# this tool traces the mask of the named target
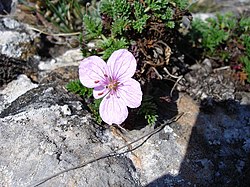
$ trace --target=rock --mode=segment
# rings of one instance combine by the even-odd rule
[[[101,143],[113,138],[110,133],[94,123],[89,113],[84,108],[77,97],[67,92],[63,87],[54,84],[50,85],[42,85],[27,92],[11,103],[11,105],[3,110],[0,115],[0,135],[1,139],[0,160],[0,186],[24,186],[33,185],[40,180],[62,170],[72,167],[111,151],[113,147],[108,143]],[[40,186],[70,186],[74,185],[79,186],[140,186],[138,175],[130,159],[122,155],[120,156],[103,159],[88,165],[82,168],[65,173],[48,181]]]
[[[18,77],[19,75],[24,74],[25,74],[34,81],[37,81],[38,79],[38,62],[32,59],[27,61],[24,61],[13,58],[8,57],[5,55],[0,54],[0,88]]]
[[[205,106],[201,108],[189,97],[185,95],[179,98],[178,107],[181,111],[185,112],[182,118],[178,121],[182,128],[178,128],[171,126],[178,135],[183,136],[189,139],[187,145],[185,156],[179,169],[178,179],[182,179],[190,182],[191,186],[195,185],[200,186],[248,186],[250,181],[247,178],[247,168],[249,168],[249,154],[248,143],[250,140],[250,128],[249,124],[250,114],[250,105],[242,105],[232,100],[224,101],[219,103],[214,101],[210,103],[211,111]],[[250,93],[244,93],[243,96],[247,95],[250,96]],[[190,135],[184,136],[186,131]],[[191,125],[193,128],[186,128]],[[175,181],[175,176],[171,181]],[[183,186],[187,186],[185,182]]]
[[[242,105],[247,105],[245,106],[250,105],[250,94],[247,92],[238,92],[237,91],[236,96],[238,96],[238,99],[237,99],[240,103]]]
[[[43,72],[40,74],[40,78],[39,83],[42,84],[47,84],[55,82],[60,85],[64,86],[68,83],[73,80],[75,80],[79,79],[78,66],[64,66],[66,67],[61,67],[47,72]]]
[[[192,11],[193,9],[196,13],[198,11],[197,16],[195,13],[194,17],[198,17],[204,19],[205,19],[212,16],[217,12],[225,13],[226,12],[232,12],[237,15],[244,15],[248,16],[250,12],[249,11],[250,4],[249,0],[200,0],[195,2],[198,2],[193,6]],[[206,12],[204,13],[200,13],[200,11]]]
[[[0,36],[1,34],[0,43],[0,53],[5,55],[8,57],[26,61],[27,60],[35,55],[37,51],[36,51],[38,43],[39,43],[38,34],[37,34],[30,29],[29,30],[28,26],[10,18],[6,17],[7,18],[1,18],[0,21]]]
[[[147,139],[141,146],[139,141],[132,147],[140,146],[136,149],[120,155],[99,160],[89,165],[63,174],[48,181],[40,186],[67,186],[71,185],[82,186],[176,186],[204,186],[209,185],[221,186],[242,184],[240,177],[246,178],[246,168],[250,165],[247,156],[250,150],[250,131],[249,126],[250,112],[249,105],[241,105],[236,102],[217,103],[213,99],[208,107],[202,108],[189,96],[180,94],[177,103],[178,111],[185,113],[177,122],[167,125],[163,130]],[[21,81],[26,89],[21,92],[9,96],[9,103],[3,106],[0,116],[0,186],[25,186],[32,185],[44,178],[63,170],[98,157],[126,144],[152,131],[153,127],[147,126],[139,130],[133,130],[122,133],[114,128],[106,128],[96,124],[90,114],[77,96],[67,92],[63,86],[70,79],[77,76],[77,72],[71,76],[65,72],[76,72],[77,66],[57,68],[47,75],[39,85],[33,85],[26,76],[22,75],[17,80],[10,83],[1,93],[3,98],[8,98],[10,88],[15,89]],[[248,98],[249,94],[245,93],[241,98]],[[234,176],[235,180],[231,180],[229,176]]]
[[[83,58],[81,51],[78,47],[77,49],[72,49],[65,52],[64,54],[53,59],[49,59],[46,61],[41,61],[39,64],[39,69],[43,71],[51,71],[58,68],[62,67],[71,66],[78,66]]]
[[[192,14],[193,18],[195,19],[199,19],[203,21],[207,21],[205,20],[209,18],[214,18],[215,16],[215,14],[213,13],[194,13],[196,14]]]
[[[167,186],[171,183],[164,182],[164,180],[157,180],[162,176],[177,176],[179,172],[179,168],[185,155],[186,144],[181,144],[178,142],[180,137],[176,133],[171,126],[166,126],[160,134],[156,134],[149,139],[141,146],[130,154],[128,156],[133,162],[137,170],[140,174],[140,180],[142,185],[146,187],[149,183],[151,187],[152,186]],[[153,130],[151,129],[153,128],[147,127],[139,131],[137,130],[129,132],[128,136],[130,137],[130,140],[136,139],[136,137],[139,137]]]
[[[8,105],[18,98],[20,96],[27,92],[29,90],[38,86],[37,84],[32,83],[30,79],[25,75],[21,75],[16,79],[18,80],[14,80],[7,85],[3,90],[0,90],[0,112]]]
[[[28,28],[28,26],[19,22],[8,17],[0,18],[0,66],[1,67],[0,72],[0,87],[9,82],[17,78],[17,76],[21,74],[25,74],[30,77],[33,81],[37,81],[37,61],[35,57],[37,53],[37,46],[39,42],[38,35]]]
[[[69,50],[62,55],[52,59],[48,59],[47,61],[40,61],[38,66],[39,68],[39,82],[42,83],[54,81],[62,83],[65,85],[67,83],[71,80],[79,79],[78,71],[78,67],[83,57],[82,56],[80,49],[71,49],[73,50]]]
[[[229,69],[223,69],[216,71],[212,71],[212,67],[211,63],[209,59],[205,59],[201,64],[195,64],[190,67],[191,71],[186,74],[185,74],[184,78],[180,81],[180,85],[177,86],[177,90],[180,91],[184,91],[188,93],[195,99],[199,101],[201,101],[205,99],[212,98],[217,101],[226,100],[235,98],[235,87],[236,81],[233,77],[233,72]]]

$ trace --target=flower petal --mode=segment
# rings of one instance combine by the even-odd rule
[[[107,64],[101,58],[97,56],[93,56],[86,58],[82,61],[81,62],[79,66],[79,78],[82,84],[87,87],[91,88],[96,87],[102,85],[106,80],[106,76],[105,78],[104,74],[107,74],[108,70]]]
[[[109,89],[104,86],[97,86],[99,87],[95,87],[93,90],[93,95],[95,99],[99,99],[105,96],[109,91]]]
[[[123,122],[124,122],[128,115],[128,110],[126,105],[123,99],[116,96],[118,95],[114,94],[115,95],[108,94],[106,97],[105,96],[101,102],[99,109],[100,115],[103,121],[110,125],[115,124],[119,125]]]
[[[109,68],[110,72],[111,75],[113,79],[117,79],[120,80],[125,78],[131,78],[134,74],[136,70],[136,64],[137,66],[136,60],[132,53],[125,49],[120,49],[116,51],[112,53],[112,54],[108,60],[107,64]]]
[[[117,95],[121,97],[125,102],[126,106],[130,107],[131,108],[136,108],[140,106],[141,105],[142,97],[142,93],[140,83],[134,79],[131,78],[126,81],[122,83],[121,84],[118,88],[117,91]]]

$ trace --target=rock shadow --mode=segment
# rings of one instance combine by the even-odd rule
[[[12,0],[1,0],[0,3],[0,14],[3,15],[9,14],[11,12],[12,4]]]
[[[218,186],[222,187],[233,186],[250,186],[250,109],[250,105],[246,104],[245,105],[233,100],[229,100],[221,102],[216,102],[212,99],[208,99],[201,102],[200,109],[194,125],[192,128],[186,151],[185,156],[180,165],[178,174],[174,176],[168,173],[153,181],[144,187],[149,187],[188,186]]]
[[[155,111],[158,116],[157,121],[158,122],[162,122],[163,120],[167,120],[172,118],[178,114],[177,106],[176,102],[179,96],[179,92],[174,91],[171,96],[171,89],[174,85],[173,82],[168,81],[164,80],[152,79],[149,83],[145,84],[142,88],[144,95],[143,93],[143,98],[142,105],[146,104],[145,103],[144,100],[150,100],[152,103],[152,105],[155,105],[156,109]],[[128,129],[129,130],[139,130],[145,128],[148,124],[147,120],[145,119],[145,115],[141,115],[139,114],[139,110],[143,107],[141,106],[138,108],[134,109],[130,109],[129,115],[126,121],[125,122],[124,128]]]

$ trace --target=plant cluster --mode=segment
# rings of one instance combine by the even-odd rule
[[[84,102],[93,115],[97,123],[101,124],[102,120],[99,113],[99,109],[101,101],[101,99],[94,99],[93,96],[93,90],[92,88],[88,88],[82,85],[80,81],[81,80],[74,80],[70,82],[66,85],[66,89],[71,92],[77,94],[83,98]],[[159,116],[157,114],[158,108],[155,102],[153,97],[149,95],[144,95],[143,98],[141,105],[138,110],[135,111],[135,114],[140,116],[144,116],[144,118],[148,124],[149,125],[155,125],[156,122]]]
[[[86,5],[88,2],[88,0],[53,0],[55,1],[47,0],[19,0],[19,2],[22,6],[23,10],[31,12],[33,14],[39,14],[38,18],[43,23],[45,19],[48,23],[53,24],[53,27],[57,29],[58,31],[66,33],[80,31],[82,28],[82,19],[85,13]],[[93,0],[93,5],[97,4]]]
[[[165,48],[169,45],[173,45],[176,32],[180,26],[182,18],[188,12],[186,9],[188,5],[188,0],[148,0],[142,1],[136,0],[132,1],[122,0],[104,0],[100,2],[100,6],[96,12],[90,11],[84,17],[84,28],[85,28],[82,40],[83,44],[82,50],[85,57],[86,56],[96,54],[100,56],[105,60],[110,56],[112,52],[118,49],[123,48],[129,49],[137,58],[140,67],[144,68],[139,71],[144,71],[146,64],[151,64],[157,66],[157,64],[165,64]],[[94,41],[95,47],[89,47],[85,44]],[[156,62],[156,57],[159,57],[160,62]]]
[[[138,111],[137,114],[139,115],[143,115],[149,125],[155,125],[156,122],[158,117],[160,117],[157,114],[158,108],[155,102],[154,103],[154,99],[153,97],[149,95],[145,95],[143,98],[141,106]]]
[[[172,50],[172,55],[175,55],[176,41],[180,34],[178,30],[181,26],[183,16],[190,14],[187,9],[188,5],[188,0],[147,0],[143,1],[135,0],[130,1],[126,0],[102,0],[95,11],[91,10],[87,10],[86,14],[83,19],[84,23],[84,28],[82,36],[81,36],[83,56],[87,57],[93,55],[100,56],[103,60],[107,60],[113,52],[121,48],[130,50],[137,60],[137,70],[134,77],[143,85],[147,82],[156,77],[157,71],[165,72],[161,70],[168,65],[170,55]],[[147,123],[152,125],[156,122],[158,117],[157,112],[157,99],[152,99],[154,95],[149,95],[143,98],[141,107],[137,110],[133,110],[136,115],[143,116]],[[147,88],[143,91],[148,93]]]
[[[92,88],[88,88],[82,85],[80,81],[81,80],[72,80],[66,85],[66,89],[71,92],[77,94],[83,98],[84,100],[84,102],[92,113],[95,118],[95,121],[96,119],[97,123],[101,123],[102,120],[101,119],[98,111],[101,100],[99,99],[94,99],[93,96],[93,90]]]
[[[203,49],[203,55],[213,59],[216,61],[218,66],[222,66],[227,65],[231,66],[238,74],[240,79],[242,79],[241,82],[245,82],[246,80],[250,83],[250,26],[250,18],[243,16],[239,18],[231,13],[227,13],[223,15],[218,13],[215,18],[208,18],[207,20],[203,21],[199,19],[193,21],[192,26],[192,30],[190,31],[190,35],[191,39],[196,47]]]

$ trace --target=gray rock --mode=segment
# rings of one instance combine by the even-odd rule
[[[210,113],[199,111],[199,107],[189,98],[180,95],[178,110],[185,112],[183,117],[177,122],[167,126],[159,133],[154,135],[135,150],[114,157],[102,159],[86,166],[63,174],[48,181],[40,186],[145,186],[149,187],[160,186],[199,186],[229,184],[239,184],[239,179],[235,182],[229,178],[233,175],[237,178],[244,173],[245,169],[248,165],[247,155],[250,150],[249,136],[250,132],[249,125],[250,114],[249,106],[242,106],[233,102],[224,103],[224,105],[216,105],[213,100],[209,103]],[[96,124],[77,96],[67,92],[63,86],[67,79],[60,82],[60,74],[67,75],[63,72],[70,70],[66,68],[60,68],[51,75],[44,79],[44,84],[32,85],[24,75],[20,77],[32,88],[17,93],[2,91],[2,97],[7,98],[8,92],[13,94],[9,96],[9,104],[2,108],[0,115],[0,186],[26,186],[34,184],[44,178],[63,170],[98,157],[126,144],[153,130],[150,125],[140,130],[133,130],[120,135],[117,130],[103,127]],[[19,79],[9,84],[5,89],[12,87],[14,90]],[[57,77],[52,82],[53,77]],[[135,146],[141,143],[137,142]]]
[[[232,71],[231,70],[227,68],[216,71],[212,71],[212,67],[211,63],[209,59],[204,59],[204,61],[200,64],[195,64],[190,67],[191,72],[188,72],[180,82],[180,85],[176,87],[178,91],[184,91],[188,93],[195,99],[199,101],[210,98],[212,98],[217,101],[232,99],[235,99],[235,86],[236,82],[232,75]]]
[[[0,90],[0,112],[8,105],[18,98],[20,96],[27,92],[29,90],[33,88],[37,87],[37,84],[32,83],[30,79],[25,75],[21,75],[16,79],[18,80],[14,80],[7,85],[3,90]]]
[[[21,74],[25,74],[32,77],[33,81],[37,81],[37,62],[34,57],[37,53],[38,44],[40,44],[39,35],[32,31],[28,26],[8,17],[0,18],[0,66],[0,87],[9,82],[17,78],[17,76]]]
[[[0,186],[27,186],[54,173],[107,153],[115,148],[122,146],[126,143],[120,137],[113,134],[107,129],[103,129],[94,123],[89,113],[84,108],[76,96],[66,92],[64,88],[56,84],[42,85],[28,91],[13,101],[8,107],[4,108],[0,115],[0,135],[1,139],[0,162]],[[172,128],[167,126],[161,134],[157,134],[149,139],[145,144],[135,151],[116,157],[100,160],[83,168],[69,172],[48,181],[43,186],[65,186],[69,185],[86,186],[135,186],[146,185],[167,173],[172,176],[178,174],[178,169],[185,154],[185,145],[180,145],[176,140],[178,136],[174,133]],[[152,127],[147,127],[141,131],[136,130],[126,134],[129,142],[142,135],[151,131]]]
[[[196,5],[194,5],[198,11],[202,11],[204,12],[199,12],[193,15],[196,18],[205,19],[209,17],[213,17],[216,13],[220,12],[222,13],[231,12],[237,15],[244,15],[248,16],[250,12],[249,13],[250,1],[248,0],[200,0],[198,1],[196,0]]]
[[[186,144],[181,144],[178,142],[180,138],[174,131],[170,126],[166,126],[160,134],[156,134],[146,141],[143,145],[133,152],[136,155],[127,155],[133,162],[140,173],[140,180],[143,186],[145,186],[151,183],[155,186],[169,186],[170,181],[158,180],[160,177],[168,175],[173,177],[178,176],[179,172],[179,168],[185,155]],[[147,127],[140,131],[136,130],[129,132],[130,139],[135,139],[135,137],[140,137],[144,134],[153,130],[151,127]],[[182,181],[187,183],[189,181]]]
[[[98,134],[103,134],[104,130],[99,126],[94,123],[90,115],[81,104],[76,96],[66,92],[63,87],[55,85],[44,85],[29,91],[12,102],[10,106],[4,109],[1,114],[0,123],[0,135],[1,139],[0,160],[0,186],[26,186],[31,185],[42,179],[62,170],[66,169],[104,154],[108,153],[113,147],[106,143],[101,143],[106,136],[98,136]],[[100,160],[97,162],[87,165],[86,167],[65,173],[48,181],[40,186],[124,186],[141,186],[134,166],[130,159],[124,156],[119,156]],[[112,139],[111,135],[107,130],[106,135]]]
[[[0,54],[0,87],[4,86],[5,85],[13,80],[15,80],[19,75],[24,74],[26,75],[34,81],[37,81],[37,73],[38,75],[37,69],[38,71],[37,65],[38,65],[37,61],[32,60],[24,61],[19,60],[14,58],[7,57],[6,55]]]
[[[241,105],[233,100],[230,100],[219,103],[214,103],[213,109],[209,110],[204,106],[204,112],[200,112],[196,123],[196,127],[191,139],[196,139],[203,143],[204,148],[207,153],[205,157],[211,160],[213,164],[213,168],[209,169],[211,170],[206,173],[214,173],[214,175],[204,184],[217,184],[221,186],[242,186],[246,185],[248,179],[246,178],[245,169],[249,167],[244,164],[249,162],[249,152],[250,128],[249,124],[250,114],[250,105]],[[220,177],[215,177],[215,173],[219,173]],[[206,167],[203,167],[202,171],[205,170]],[[244,177],[246,181],[240,179]],[[195,138],[195,136],[199,137],[201,138]],[[234,178],[230,177],[234,175]],[[199,184],[203,185],[202,182]]]
[[[64,54],[53,59],[49,59],[46,61],[40,61],[39,66],[38,66],[40,70],[45,71],[51,71],[58,68],[62,67],[71,66],[77,66],[79,65],[81,60],[83,59],[82,54],[80,49],[79,48],[77,49],[72,49],[65,52]]]
[[[36,46],[39,39],[38,38],[38,34],[37,34],[30,29],[29,29],[27,25],[20,23],[13,19],[7,17],[5,18],[1,18],[0,21],[0,53],[5,55],[8,57],[15,58],[21,60],[26,60],[32,57],[36,54]]]
[[[39,83],[40,82],[45,82],[46,78],[48,81],[48,74],[50,74],[49,78],[50,77],[51,77],[54,71],[55,76],[61,75],[60,78],[60,80],[58,78],[57,82],[63,80],[65,77],[69,80],[79,79],[78,78],[78,67],[83,57],[81,52],[80,49],[72,49],[67,51],[64,54],[52,59],[48,59],[47,61],[40,61],[38,66],[39,70],[39,74],[38,79],[40,79]],[[65,71],[63,73],[58,71],[60,71],[63,70]],[[70,68],[74,66],[75,67],[74,69]],[[67,78],[70,77],[71,77],[71,79]],[[64,70],[66,70],[67,68],[67,71]],[[73,75],[74,77],[71,76]]]

